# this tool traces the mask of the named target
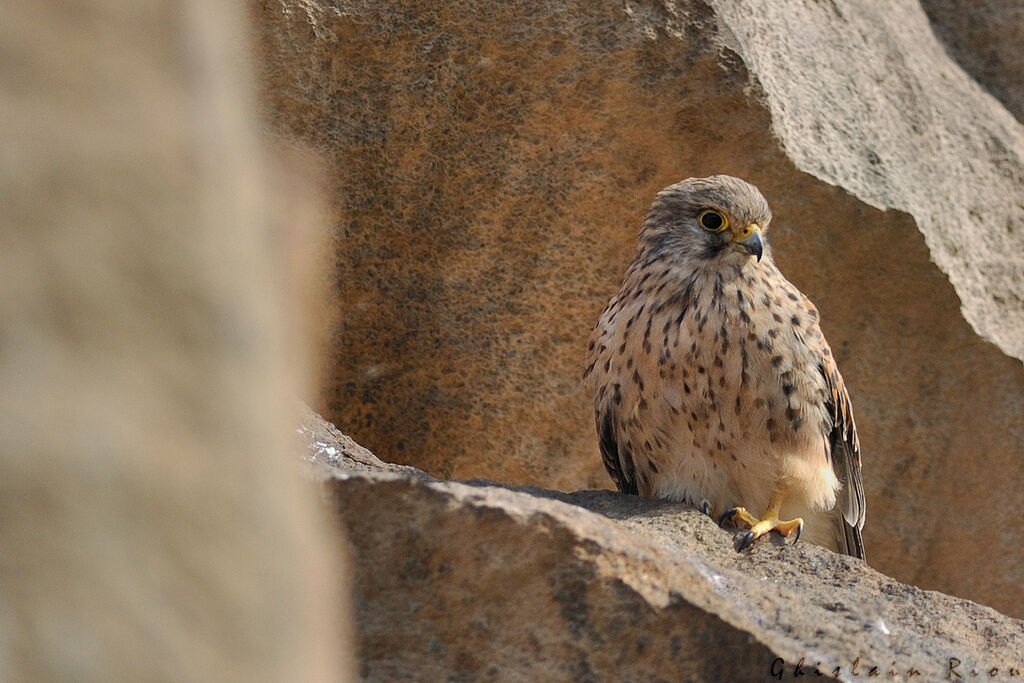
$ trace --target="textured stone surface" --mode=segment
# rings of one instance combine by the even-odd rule
[[[1020,55],[1020,46],[1024,44],[1024,0],[975,0],[967,3],[962,0],[922,0],[922,5],[937,35],[954,59],[975,79],[1006,106],[1019,121],[1024,120],[1024,60]]]
[[[268,201],[289,182],[266,186],[240,7],[229,2],[5,2],[0,9],[0,456],[0,681],[337,681],[351,673],[339,579],[345,575],[337,540],[294,458],[292,392],[302,390],[303,359],[289,333],[296,327],[295,302],[284,296],[290,264],[282,248],[295,215],[267,220],[287,201]]]
[[[773,207],[775,256],[787,276],[816,302],[854,403],[863,450],[868,513],[865,541],[871,565],[903,581],[962,595],[1024,617],[1024,535],[1000,510],[1024,506],[1024,471],[1018,465],[1024,437],[1024,317],[1021,249],[1024,184],[1021,125],[948,58],[916,2],[725,2],[531,3],[305,2],[279,0],[251,4],[261,39],[266,109],[276,128],[323,151],[329,160],[338,229],[335,261],[339,318],[321,411],[387,460],[419,466],[436,476],[488,478],[569,490],[610,485],[597,457],[590,402],[578,378],[588,333],[629,259],[643,214],[657,190],[686,176],[729,173],[757,183]],[[992,558],[981,573],[964,557]]]
[[[1001,679],[1024,669],[1024,623],[968,601],[898,583],[856,560],[805,544],[786,546],[777,535],[763,539],[743,553],[734,552],[731,535],[698,512],[672,504],[598,490],[567,494],[534,488],[501,487],[485,481],[458,483],[381,471],[369,453],[315,422],[310,422],[311,459],[324,463],[328,448],[342,455],[322,476],[330,501],[350,534],[356,574],[355,588],[361,673],[367,680],[597,680],[664,681],[769,680],[776,671],[790,681],[800,660],[808,680],[862,680],[873,673],[886,680],[941,680],[947,677],[951,658],[958,660],[957,673],[1000,671]]]
[[[301,407],[302,415],[302,425],[298,431],[302,438],[307,460],[315,465],[320,472],[324,468],[346,472],[373,472],[405,475],[412,478],[431,480],[430,476],[416,468],[383,462],[367,449],[361,446],[309,408],[304,403]]]
[[[772,117],[771,130],[799,170],[843,188],[871,206],[897,209],[911,214],[924,237],[932,259],[949,278],[959,296],[964,316],[980,333],[1014,356],[1024,359],[1024,304],[1020,252],[1011,247],[1024,229],[1024,128],[951,60],[930,33],[927,18],[917,2],[905,0],[881,5],[872,2],[823,4],[807,2],[781,4],[763,0],[759,2],[726,1],[713,3],[737,40],[741,58],[761,86]]]

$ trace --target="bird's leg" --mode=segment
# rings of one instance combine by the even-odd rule
[[[742,507],[738,507],[727,510],[720,521],[730,520],[739,521],[748,526],[750,530],[744,535],[739,544],[740,551],[745,548],[758,538],[774,529],[787,538],[793,531],[797,532],[794,543],[798,541],[803,527],[803,519],[798,517],[792,520],[784,521],[780,520],[778,516],[786,491],[787,487],[783,482],[778,487],[771,496],[768,507],[761,519],[755,517]]]

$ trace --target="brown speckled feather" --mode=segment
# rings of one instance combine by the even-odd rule
[[[837,528],[837,542],[841,543],[840,552],[864,559],[865,555],[861,531],[865,520],[866,507],[861,477],[860,447],[852,411],[852,405],[846,388],[827,343],[822,336],[821,343],[822,363],[820,369],[829,390],[827,406],[832,419],[832,430],[829,436],[830,452],[832,466],[841,485],[836,509],[839,514],[834,515]]]

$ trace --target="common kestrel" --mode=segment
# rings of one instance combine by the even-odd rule
[[[850,399],[819,325],[818,309],[776,268],[765,236],[773,214],[759,190],[741,179],[722,175],[684,180],[659,192],[641,228],[638,247],[621,287],[601,315],[590,340],[586,374],[595,391],[596,422],[603,462],[620,491],[685,502],[751,527],[741,540],[741,548],[771,530],[804,537],[814,543],[856,557],[865,557],[861,533],[865,517],[860,454]]]

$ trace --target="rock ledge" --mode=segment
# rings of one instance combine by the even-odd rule
[[[303,429],[327,496],[348,531],[356,564],[355,594],[363,676],[370,679],[529,680],[754,680],[822,673],[816,680],[853,680],[875,674],[888,680],[933,680],[947,677],[951,664],[965,677],[973,670],[998,680],[1024,670],[1024,623],[972,602],[898,583],[856,560],[805,544],[786,546],[776,536],[740,554],[734,550],[732,535],[699,513],[681,506],[603,491],[558,492],[479,481],[441,482],[411,468],[386,465],[313,414]]]

